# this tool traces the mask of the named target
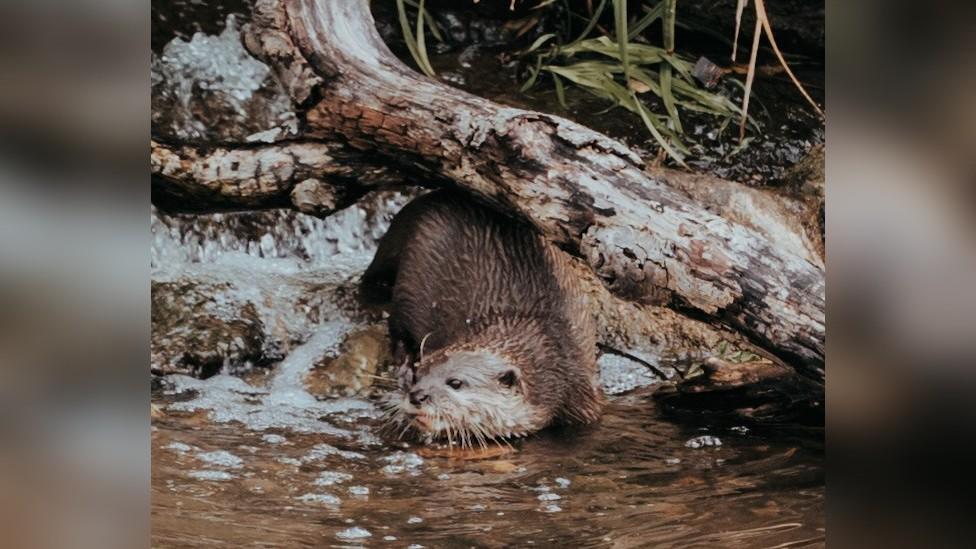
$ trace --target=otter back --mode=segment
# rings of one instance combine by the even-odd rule
[[[414,200],[395,217],[363,279],[363,295],[372,302],[393,299],[390,320],[391,339],[417,358],[422,341],[424,354],[464,342],[515,349],[531,370],[532,399],[558,409],[558,417],[590,422],[597,417],[602,399],[596,379],[596,354],[595,331],[575,275],[566,264],[567,259],[528,224],[503,215],[456,191],[436,191]],[[568,405],[567,399],[578,400],[578,405]],[[492,339],[485,339],[484,333],[492,333]]]

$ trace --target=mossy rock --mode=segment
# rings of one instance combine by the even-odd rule
[[[210,377],[225,367],[230,371],[248,369],[256,365],[263,365],[279,357],[267,354],[264,325],[253,303],[222,299],[231,289],[230,283],[214,283],[191,280],[180,280],[171,282],[151,282],[151,371],[155,374],[179,373],[199,377]]]
[[[325,359],[306,375],[305,383],[311,393],[324,396],[354,396],[366,394],[372,389],[378,374],[391,360],[389,337],[386,327],[381,324],[375,324],[349,333],[343,342],[338,357]]]

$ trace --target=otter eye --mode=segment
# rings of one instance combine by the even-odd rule
[[[456,390],[460,389],[464,384],[461,380],[454,378],[449,378],[446,382],[447,385],[453,389]]]
[[[515,371],[510,370],[502,374],[499,378],[499,382],[503,385],[507,387],[511,387],[516,383],[517,377]]]

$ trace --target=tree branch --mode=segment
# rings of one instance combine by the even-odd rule
[[[403,176],[393,168],[372,164],[360,153],[340,144],[310,141],[207,149],[185,146],[176,147],[152,140],[150,162],[153,177],[153,201],[159,205],[173,204],[173,209],[188,211],[212,211],[218,209],[293,207],[305,213],[316,215],[326,215],[349,205],[373,188],[403,183]]]

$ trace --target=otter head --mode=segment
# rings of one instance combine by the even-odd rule
[[[449,347],[428,355],[413,369],[404,376],[399,400],[395,402],[397,421],[430,438],[441,438],[466,447],[475,443],[483,445],[489,440],[523,435],[542,428],[552,419],[550,414],[527,399],[528,385],[523,375],[523,370],[516,362],[490,350],[465,348],[455,349]]]

